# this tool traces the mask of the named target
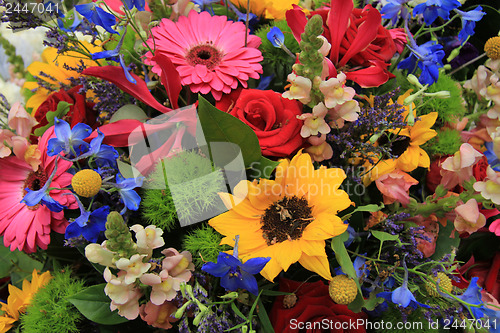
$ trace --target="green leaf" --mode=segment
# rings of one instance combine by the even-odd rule
[[[365,300],[364,305],[365,308],[369,311],[373,311],[377,305],[382,303],[386,300],[384,298],[375,296],[384,290],[383,288],[378,287],[369,294],[369,298]]]
[[[455,229],[454,223],[448,221],[446,227],[440,226],[438,236],[436,242],[436,246],[435,251],[431,258],[435,260],[439,260],[447,254],[451,253],[452,248],[457,248],[460,242],[460,238],[458,234]]]
[[[274,333],[274,330],[269,318],[266,310],[261,300],[259,298],[258,305],[258,315],[260,322],[262,326],[262,331],[265,333]]]
[[[33,259],[25,253],[18,250],[12,251],[3,245],[3,238],[0,238],[0,278],[5,277],[10,275],[12,284],[20,288],[24,279],[31,279],[31,276],[34,269],[41,271],[43,267],[42,263]]]
[[[344,273],[355,280],[359,286],[358,280],[355,269],[345,247],[343,237],[345,240],[346,234],[348,238],[348,233],[347,231],[340,235],[333,238],[331,243],[332,249],[335,253],[335,256]]]
[[[54,111],[48,111],[46,115],[46,118],[48,122],[48,124],[42,127],[38,128],[34,131],[34,135],[38,136],[42,136],[45,131],[49,128],[54,125],[54,118],[57,117],[61,119],[63,117],[70,111],[70,106],[74,105],[64,101],[60,101],[57,106],[57,109]]]
[[[378,239],[382,242],[389,241],[395,241],[399,239],[399,236],[397,235],[393,235],[386,232],[385,232],[374,230],[369,231],[371,232],[374,237]]]
[[[233,160],[241,153],[244,161],[245,167],[249,167],[255,162],[259,162],[262,156],[259,142],[256,135],[252,129],[234,116],[219,110],[212,105],[205,99],[201,96],[199,96],[198,114],[203,132],[204,137],[208,145],[219,142],[232,143],[236,145],[225,145],[223,151],[217,150],[217,162],[220,167],[224,167]],[[212,157],[215,152],[209,152]]]
[[[366,205],[358,207],[349,213],[341,217],[342,220],[344,221],[348,219],[354,214],[358,212],[374,212],[379,211],[385,207],[384,204],[381,204],[381,206],[379,206],[375,204],[368,204],[370,205]]]
[[[74,295],[68,299],[86,318],[96,323],[104,325],[112,325],[127,322],[128,319],[119,315],[116,311],[111,312],[110,307],[110,299],[104,292],[105,283],[97,285],[94,285]]]
[[[272,173],[279,164],[279,162],[277,161],[273,161],[263,156],[261,156],[260,160],[252,163],[250,166],[249,172],[248,173],[250,177],[254,179],[258,179],[262,178],[269,179]]]

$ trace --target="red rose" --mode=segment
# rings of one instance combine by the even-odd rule
[[[478,181],[483,181],[487,176],[486,172],[487,168],[489,165],[487,158],[483,154],[483,156],[473,167],[473,175],[477,182]]]
[[[263,155],[268,156],[282,157],[289,156],[300,148],[304,144],[304,139],[300,136],[300,132],[303,122],[296,117],[302,114],[302,105],[295,100],[291,100],[284,98],[278,93],[271,90],[243,89],[237,98],[231,96],[236,100],[234,107],[230,108],[231,100],[222,99],[221,103],[217,103],[218,108],[229,113],[239,119],[252,128],[258,138]]]
[[[296,332],[300,331],[315,332],[366,332],[364,325],[360,324],[369,317],[364,313],[355,313],[348,309],[347,305],[340,305],[333,302],[329,295],[328,286],[321,281],[310,283],[299,282],[281,278],[279,283],[280,291],[294,293],[296,297],[296,304],[288,302],[288,306],[294,305],[289,308],[285,307],[283,301],[286,296],[280,296],[276,298],[270,313],[270,319],[276,333],[277,332]]]
[[[96,124],[96,113],[93,108],[95,103],[86,102],[86,95],[78,93],[82,86],[80,85],[66,91],[62,89],[58,92],[53,93],[39,106],[34,115],[35,118],[39,123],[34,129],[45,126],[48,122],[45,115],[50,111],[56,111],[58,104],[61,100],[70,104],[70,110],[62,119],[68,122],[72,127],[78,123],[84,123],[94,128]]]
[[[441,164],[450,156],[448,155],[439,158],[434,161],[430,164],[429,171],[427,172],[426,179],[426,184],[428,189],[432,192],[434,192],[436,188],[441,182],[442,177],[440,173],[442,169]]]

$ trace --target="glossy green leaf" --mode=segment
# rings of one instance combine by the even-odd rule
[[[374,237],[378,239],[382,242],[389,241],[395,241],[399,239],[399,236],[397,235],[393,235],[386,232],[385,232],[374,230],[369,231],[371,232]]]
[[[279,164],[279,162],[277,161],[273,161],[263,156],[261,156],[260,160],[252,163],[250,166],[249,171],[248,173],[250,177],[254,179],[258,179],[262,178],[269,179],[272,173],[276,168]]]
[[[51,111],[47,112],[46,117],[48,124],[35,130],[34,133],[37,136],[42,136],[45,131],[49,128],[54,125],[54,118],[57,117],[61,119],[64,116],[70,111],[70,106],[74,105],[64,101],[60,101],[57,105],[57,109],[55,111]]]
[[[232,143],[235,145],[224,145],[223,151],[217,151],[217,161],[220,167],[223,167],[232,161],[241,153],[244,161],[245,167],[250,167],[252,163],[261,161],[261,149],[256,135],[251,128],[235,117],[229,114],[219,110],[201,96],[199,96],[198,114],[204,137],[211,150],[215,147],[214,143]],[[211,157],[214,153],[209,151]]]
[[[112,325],[127,322],[128,319],[119,315],[116,311],[112,312],[110,309],[110,304],[111,300],[109,298],[104,292],[105,283],[97,285],[94,285],[73,296],[68,299],[86,318],[96,323],[104,325]]]
[[[431,258],[435,260],[439,260],[447,254],[451,253],[452,248],[457,248],[460,242],[460,238],[458,234],[455,229],[454,223],[448,221],[446,227],[440,226],[438,236],[436,242],[436,246],[435,251]]]

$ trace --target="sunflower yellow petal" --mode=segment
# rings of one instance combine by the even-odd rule
[[[274,251],[274,256],[284,271],[287,271],[290,265],[298,261],[302,254],[300,243],[297,239],[293,241],[285,241],[271,246]]]
[[[325,241],[323,240],[316,240],[318,241],[301,239],[299,243],[302,251],[305,254],[309,256],[326,256],[325,247]]]
[[[300,264],[305,268],[320,275],[322,277],[327,280],[332,280],[332,278],[330,270],[330,266],[326,255],[324,256],[308,256],[307,254],[303,253],[299,261]]]
[[[231,210],[209,220],[208,224],[221,234],[230,236],[234,237],[236,235],[247,234],[259,232],[260,228],[260,217],[243,217]]]
[[[323,240],[331,238],[343,233],[347,228],[348,225],[343,223],[343,222],[339,217],[327,212],[318,214],[315,218],[315,220],[308,225],[304,230],[302,235],[302,239],[307,240]]]

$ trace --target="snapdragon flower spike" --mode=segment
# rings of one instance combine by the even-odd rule
[[[91,3],[79,5],[76,5],[75,8],[78,12],[88,20],[93,23],[104,28],[107,32],[114,34],[118,34],[119,33],[112,28],[116,23],[115,16],[105,11],[91,2]]]
[[[27,192],[21,201],[21,203],[24,203],[28,206],[35,206],[39,204],[45,205],[48,209],[54,212],[60,212],[66,207],[62,205],[51,197],[50,198],[49,191],[50,193],[49,187],[52,181],[56,174],[57,170],[57,164],[59,157],[57,157],[55,161],[55,166],[53,171],[49,178],[46,182],[43,187],[36,191],[25,188]]]
[[[461,43],[465,42],[469,36],[471,36],[475,33],[474,31],[476,23],[481,20],[486,13],[482,11],[482,7],[478,6],[473,10],[466,12],[461,11],[455,8],[455,12],[459,14],[461,18],[462,22],[462,30],[459,32],[458,37]]]
[[[120,212],[121,214],[125,213],[126,209],[132,210],[134,211],[138,210],[142,198],[138,195],[134,189],[137,187],[141,187],[144,179],[144,177],[130,178],[125,178],[118,173],[116,176],[116,187],[118,190],[121,197],[122,201],[125,205],[125,208]]]
[[[461,5],[459,1],[455,0],[428,0],[416,6],[413,10],[413,16],[421,14],[423,15],[425,23],[430,26],[439,16],[445,20],[449,20],[449,13],[453,10],[457,8]]]
[[[104,206],[97,209],[92,212],[85,210],[81,202],[75,194],[75,196],[77,201],[80,209],[81,215],[68,225],[65,232],[65,238],[67,239],[77,237],[81,235],[88,241],[92,243],[97,242],[100,232],[107,230],[105,226],[110,210],[109,206]]]
[[[256,279],[254,275],[260,272],[270,260],[270,257],[264,258],[260,257],[250,259],[243,264],[238,258],[238,248],[239,234],[235,238],[235,244],[232,256],[226,253],[221,252],[217,259],[217,263],[209,262],[202,266],[202,270],[216,277],[221,277],[221,286],[230,291],[235,291],[240,288],[247,290],[254,295],[258,295],[258,287]]]
[[[144,11],[145,9],[145,0],[122,0],[128,9],[133,9],[134,7],[138,9],[138,11]]]
[[[56,137],[49,140],[47,154],[49,156],[53,156],[63,152],[67,155],[72,154],[72,148],[75,152],[88,150],[89,144],[83,140],[91,135],[92,131],[91,127],[83,123],[78,123],[71,129],[70,125],[65,121],[56,117],[54,119],[54,129]]]

